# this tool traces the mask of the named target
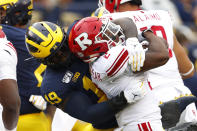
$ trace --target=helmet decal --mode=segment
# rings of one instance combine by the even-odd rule
[[[85,32],[84,32],[78,36],[74,39],[78,44],[80,46],[82,51],[83,51],[88,47],[84,45],[89,45],[89,47],[92,43],[92,40],[88,39],[88,34]]]
[[[85,62],[90,63],[88,62],[92,62],[105,53],[111,48],[116,45],[120,44],[120,40],[117,41],[117,38],[119,38],[119,35],[122,34],[122,31],[120,26],[113,23],[109,20],[107,19],[103,19],[95,17],[88,17],[81,19],[79,22],[74,25],[70,33],[69,38],[69,47],[72,52],[81,59]]]

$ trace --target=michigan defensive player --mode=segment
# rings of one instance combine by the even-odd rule
[[[101,19],[94,17],[88,17],[81,20],[76,24],[72,28],[69,38],[69,46],[72,52],[76,54],[79,58],[86,62],[90,63],[91,75],[93,82],[97,84],[106,94],[109,99],[121,91],[125,91],[124,92],[127,97],[126,89],[133,89],[133,100],[129,102],[133,104],[128,106],[122,111],[116,114],[116,118],[119,126],[125,131],[129,130],[133,130],[137,131],[140,126],[141,130],[146,128],[143,125],[147,126],[149,123],[149,129],[157,131],[162,130],[160,111],[149,86],[146,75],[144,72],[136,74],[133,73],[133,71],[140,71],[140,68],[146,69],[146,70],[163,65],[167,62],[169,58],[166,43],[161,41],[163,40],[157,37],[149,30],[142,33],[143,37],[144,37],[150,42],[149,49],[146,53],[142,46],[138,41],[137,37],[137,29],[133,23],[131,19],[126,18],[117,20],[112,22],[109,20]],[[136,29],[135,33],[129,33],[132,34],[129,38],[127,36],[126,41],[122,40],[127,32],[131,32]],[[145,94],[141,93],[140,89],[144,90]],[[121,29],[119,25],[121,25]],[[146,55],[146,59],[144,58]],[[144,61],[145,63],[143,67]],[[122,32],[123,30],[124,34]]]
[[[38,60],[47,65],[48,65],[45,73],[42,85],[41,92],[45,99],[50,103],[62,109],[63,111],[76,118],[93,124],[96,128],[108,128],[113,127],[117,123],[114,119],[114,114],[118,112],[126,106],[129,99],[125,99],[123,92],[107,101],[103,102],[102,101],[106,99],[106,96],[92,83],[90,79],[89,68],[88,64],[84,63],[75,57],[69,50],[67,43],[67,39],[66,35],[62,29],[58,26],[52,23],[48,22],[38,22],[29,27],[26,36],[26,44],[30,54]],[[95,104],[98,102],[102,102],[102,103]],[[133,100],[133,97],[129,98]]]
[[[19,121],[17,126],[17,130],[22,131],[28,131],[26,130],[32,131],[39,130],[46,131],[50,131],[50,120],[43,111],[46,105],[41,103],[36,103],[38,102],[37,98],[42,100],[42,98],[34,95],[40,95],[40,88],[42,80],[42,74],[46,68],[46,66],[34,60],[25,60],[30,57],[30,56],[26,48],[25,41],[25,34],[28,22],[31,20],[32,15],[33,5],[32,0],[0,0],[0,5],[1,13],[0,22],[3,30],[7,36],[8,40],[10,40],[14,45],[17,51],[18,56],[17,75],[17,79],[21,101],[21,107]]]

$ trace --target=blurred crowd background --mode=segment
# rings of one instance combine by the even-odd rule
[[[197,0],[142,0],[143,4],[142,8],[145,9],[160,9],[169,11],[172,15],[173,17],[175,34],[176,34],[178,39],[180,43],[186,47],[186,49],[191,50],[193,50],[187,53],[191,53],[190,58],[195,65],[195,66],[197,70],[197,60],[196,62],[197,56]],[[98,0],[34,0],[34,6],[35,10],[33,14],[33,18],[32,22],[43,21],[48,21],[53,22],[59,25],[67,27],[68,26],[75,20],[79,19],[83,17],[90,16],[93,11],[97,8],[98,8]]]
[[[62,26],[66,26],[70,25],[73,21],[79,19],[83,17],[90,16],[93,11],[98,7],[97,2],[98,4],[98,0],[34,0],[34,6],[35,10],[33,16],[33,21],[31,22],[34,22],[42,20],[50,21]]]

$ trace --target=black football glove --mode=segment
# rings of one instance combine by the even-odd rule
[[[176,100],[172,100],[164,103],[159,106],[161,109],[161,111],[162,119],[161,119],[163,127],[165,128],[163,129],[166,129],[176,126],[177,122],[178,122],[182,112],[184,111],[187,106],[193,102],[196,102],[197,100],[197,98],[193,96],[184,96],[186,97],[182,97]]]

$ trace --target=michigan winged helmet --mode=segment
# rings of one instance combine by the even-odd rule
[[[29,52],[32,56],[38,60],[40,60],[43,64],[51,66],[55,66],[59,65],[66,66],[70,63],[71,59],[71,53],[69,50],[69,49],[66,38],[66,34],[63,29],[62,29],[57,25],[53,23],[44,21],[42,22],[38,22],[29,27],[26,33],[26,45]]]

